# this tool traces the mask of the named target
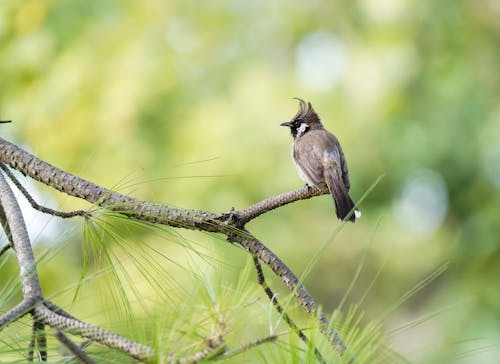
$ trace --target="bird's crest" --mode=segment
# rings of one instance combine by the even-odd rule
[[[299,120],[306,123],[311,127],[317,125],[321,125],[321,121],[320,121],[319,117],[313,108],[310,102],[307,102],[300,98],[293,98],[299,101],[299,110],[292,120]]]

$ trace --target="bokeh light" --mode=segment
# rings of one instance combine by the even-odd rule
[[[398,222],[410,232],[423,237],[428,236],[435,232],[441,225],[445,219],[448,206],[448,193],[446,185],[442,177],[436,172],[429,170],[418,170],[413,172],[405,181],[401,194],[394,203],[393,212]]]
[[[296,59],[298,76],[301,83],[307,88],[318,91],[325,91],[330,90],[336,86],[344,74],[346,65],[346,57],[345,48],[339,38],[331,33],[323,31],[319,31],[314,33],[306,35],[300,42],[296,51]]]

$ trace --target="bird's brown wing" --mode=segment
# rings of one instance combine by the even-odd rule
[[[335,136],[329,132],[330,137],[324,138],[325,142],[323,156],[323,163],[325,180],[334,201],[335,205],[336,214],[339,219],[345,221],[348,214],[353,209],[355,205],[348,193],[349,187],[349,180],[346,161],[339,143]],[[349,218],[350,221],[354,222],[356,218],[356,214],[354,212]]]
[[[340,153],[340,163],[342,175],[342,179],[345,186],[348,192],[350,189],[350,182],[348,168],[346,159],[341,147],[339,143],[338,146]]]
[[[325,142],[322,150],[326,150],[331,151],[331,155],[333,159],[334,170],[338,173],[347,191],[349,191],[350,187],[350,182],[348,168],[346,159],[340,144],[337,138],[331,133],[325,130],[321,132],[328,133],[329,137],[327,138],[322,138]],[[324,163],[329,163],[328,158]]]

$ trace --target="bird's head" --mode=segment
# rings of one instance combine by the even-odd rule
[[[280,125],[289,127],[291,131],[293,138],[295,138],[302,135],[310,130],[323,128],[322,124],[318,116],[314,110],[310,102],[306,102],[300,98],[296,98],[299,102],[299,110],[295,116],[289,121],[281,123]]]

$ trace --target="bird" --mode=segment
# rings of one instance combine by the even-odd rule
[[[289,127],[293,138],[292,157],[299,176],[309,188],[314,187],[321,189],[327,187],[334,201],[336,215],[339,220],[355,222],[361,216],[361,212],[355,208],[355,204],[349,195],[350,183],[347,161],[337,137],[325,129],[318,115],[310,103],[295,97],[299,102],[299,110],[291,120],[280,124],[282,126]],[[355,210],[349,215],[353,209]]]

